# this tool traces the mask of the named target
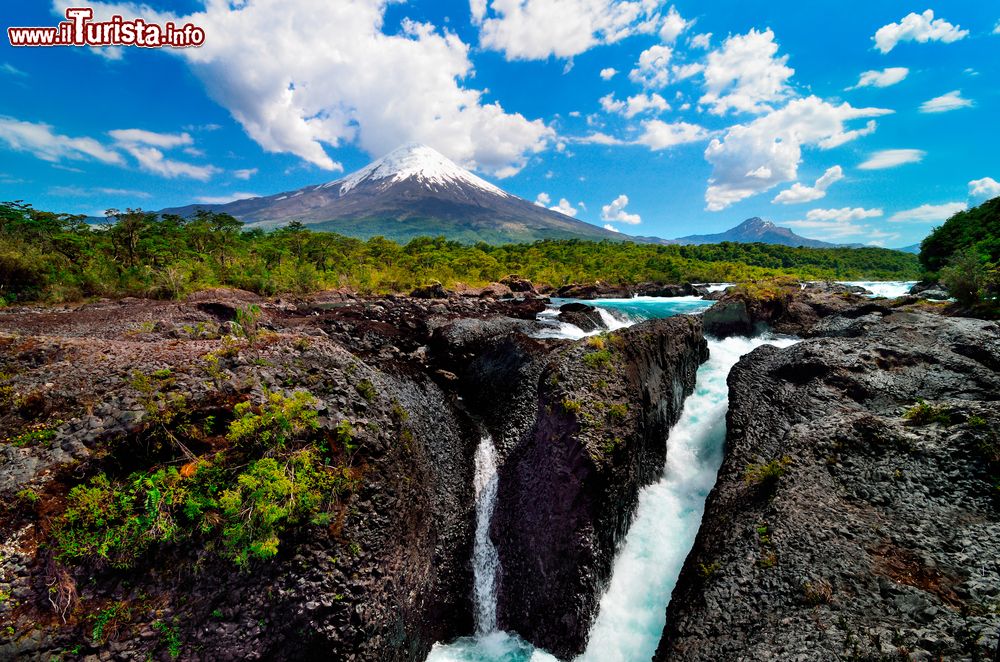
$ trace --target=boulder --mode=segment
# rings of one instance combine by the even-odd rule
[[[583,332],[590,332],[608,328],[596,307],[578,302],[572,302],[560,306],[557,318],[561,321],[572,324],[580,328]]]

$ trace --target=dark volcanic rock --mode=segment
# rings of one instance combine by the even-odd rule
[[[626,298],[632,296],[632,290],[626,285],[618,285],[606,283],[598,281],[594,283],[565,285],[557,289],[554,296],[561,298],[591,299],[600,298]]]
[[[573,324],[585,332],[595,331],[608,328],[598,311],[594,306],[577,302],[572,302],[560,306],[557,318],[561,321]]]
[[[704,313],[705,333],[722,338],[734,335],[753,335],[768,327],[779,333],[806,336],[821,319],[837,314],[854,317],[877,311],[889,312],[889,308],[883,303],[874,302],[861,295],[866,289],[834,283],[820,282],[801,285],[795,282],[740,286],[727,289],[714,305]]]
[[[635,293],[642,296],[665,297],[696,296],[705,296],[708,292],[707,288],[689,283],[681,284],[641,283],[635,287]]]
[[[1000,596],[1000,518],[996,488],[1000,475],[1000,327],[995,323],[925,314],[896,312],[822,321],[816,332],[834,332],[838,337],[809,339],[782,351],[765,345],[743,358],[731,372],[726,457],[707,505],[701,528],[672,596],[656,660],[992,659],[1000,618],[994,606]],[[770,462],[769,479],[760,471]]]
[[[609,577],[617,543],[623,538],[635,508],[639,488],[658,477],[665,459],[667,431],[680,414],[684,398],[693,388],[697,368],[708,356],[699,319],[683,316],[646,322],[603,338],[584,340],[553,352],[539,377],[533,424],[500,469],[500,485],[492,532],[501,560],[499,615],[501,625],[563,658],[581,652],[605,582]]]
[[[502,279],[500,283],[509,287],[512,292],[519,293],[529,293],[534,294],[536,292],[532,282],[517,275],[512,274]]]

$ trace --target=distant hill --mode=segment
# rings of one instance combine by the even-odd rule
[[[894,249],[903,252],[915,254],[920,254],[921,243],[917,243],[896,249]]]
[[[511,194],[460,167],[429,146],[414,143],[402,146],[358,171],[335,181],[278,194],[213,205],[201,204],[163,210],[160,212],[190,216],[200,209],[227,212],[252,227],[272,228],[297,219],[313,230],[335,232],[348,236],[367,238],[378,235],[404,242],[418,236],[442,236],[467,243],[482,241],[490,243],[530,242],[540,239],[606,239],[621,241],[632,238],[548,209]]]
[[[820,248],[845,247],[861,247],[863,244],[836,244],[808,238],[798,235],[788,228],[781,227],[757,217],[753,217],[724,232],[715,234],[693,235],[678,238],[669,242],[684,245],[692,245],[711,244],[723,242],[750,243],[756,242],[796,247],[801,246]]]

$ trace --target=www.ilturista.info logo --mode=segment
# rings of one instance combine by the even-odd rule
[[[163,24],[149,23],[141,19],[125,20],[121,15],[113,15],[109,21],[93,21],[93,8],[77,7],[65,9],[66,20],[53,27],[9,27],[7,31],[10,44],[15,47],[64,46],[134,46],[146,48],[171,47],[175,48],[200,47],[205,41],[204,29],[189,23],[179,27],[172,22]]]

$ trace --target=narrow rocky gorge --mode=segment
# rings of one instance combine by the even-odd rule
[[[798,311],[799,331],[811,338],[782,351],[765,345],[743,358],[731,372],[726,455],[695,543],[673,594],[656,660],[784,659],[990,659],[996,650],[1000,611],[1000,568],[995,551],[1000,543],[997,485],[1000,481],[1000,428],[996,408],[1000,393],[1000,327],[994,322],[949,317],[872,303],[824,315],[806,303],[808,295],[773,318],[789,323],[788,310]]]
[[[495,437],[501,476],[493,536],[504,564],[499,611],[500,624],[561,651],[578,649],[586,634],[586,620],[575,630],[532,631],[519,602],[535,575],[520,576],[528,554],[574,553],[574,568],[551,583],[550,608],[584,620],[591,613],[639,489],[662,463],[665,436],[706,352],[699,320],[681,316],[574,343],[533,338],[544,300],[479,297],[361,299],[335,292],[299,301],[266,300],[239,291],[214,291],[175,304],[140,300],[107,301],[62,309],[9,309],[0,313],[3,453],[0,490],[5,506],[0,557],[0,657],[82,659],[89,656],[236,659],[303,659],[336,653],[344,660],[424,660],[432,644],[473,632],[474,456],[484,431]],[[246,499],[269,498],[246,466],[279,471],[271,486],[289,481],[323,506],[286,496],[271,534],[234,528],[228,503],[243,498],[241,516],[261,527]],[[539,523],[565,509],[568,499],[588,505],[539,537],[507,517],[507,511]],[[233,546],[233,530],[259,536],[242,551]],[[99,499],[103,519],[96,522],[86,499]]]

